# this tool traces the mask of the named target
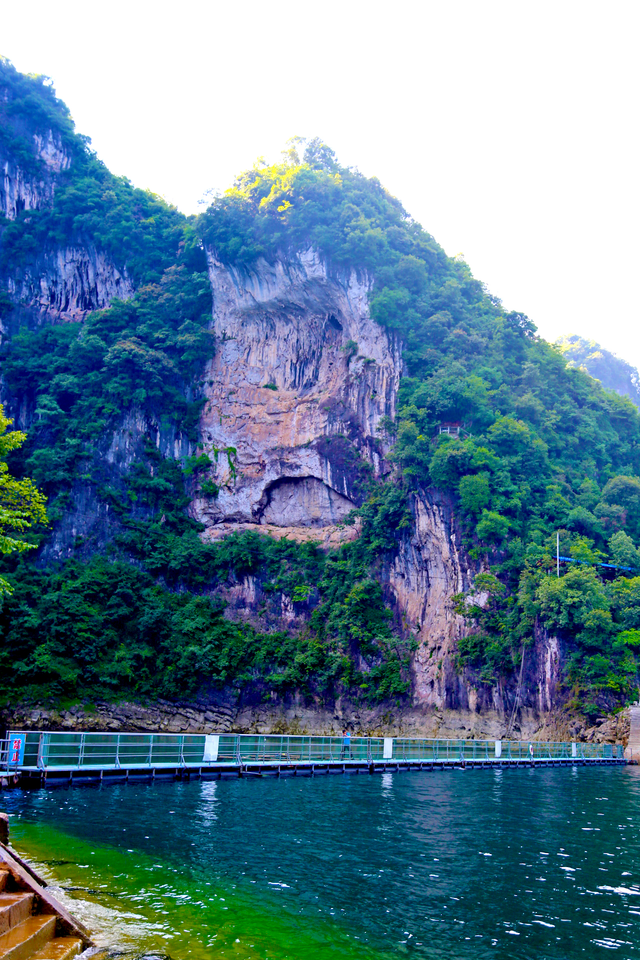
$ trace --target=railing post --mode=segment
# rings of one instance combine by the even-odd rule
[[[82,766],[84,763],[85,733],[82,733],[81,736],[79,748],[78,763],[78,767]]]
[[[119,751],[120,743],[120,734],[118,734],[116,741],[116,750],[115,765],[116,769],[120,769],[121,764],[120,763]]]

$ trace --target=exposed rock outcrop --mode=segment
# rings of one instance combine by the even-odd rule
[[[7,268],[3,283],[12,301],[29,312],[38,321],[81,321],[90,311],[107,307],[114,298],[127,299],[133,295],[134,287],[125,269],[119,269],[108,256],[93,244],[75,244],[64,247],[42,250],[25,262]],[[15,154],[10,138],[0,149],[0,214],[10,221],[22,214],[43,209],[51,205],[62,174],[70,168],[72,160],[59,135],[50,130],[36,131],[18,130],[22,154]]]
[[[414,529],[400,541],[399,550],[388,573],[388,581],[404,626],[420,641],[413,663],[415,702],[440,708],[454,706],[469,706],[468,692],[461,694],[459,678],[453,665],[456,641],[464,632],[464,621],[454,612],[452,597],[469,587],[473,573],[468,558],[461,552],[454,526],[451,504],[424,493],[413,500]]]
[[[194,452],[195,445],[169,420],[163,420],[134,409],[124,415],[118,428],[94,450],[89,478],[77,480],[72,489],[68,508],[53,528],[39,555],[39,562],[46,564],[51,561],[74,557],[88,557],[98,552],[122,530],[120,518],[108,501],[98,495],[98,488],[109,486],[119,489],[132,463],[145,460],[145,445],[150,440],[164,457],[179,460],[187,457]],[[140,516],[145,517],[145,508],[141,508]],[[23,425],[17,419],[17,426]]]
[[[479,712],[461,709],[423,710],[416,708],[389,709],[388,705],[369,708],[340,700],[332,711],[319,705],[292,701],[285,704],[245,704],[230,692],[213,700],[179,701],[160,700],[141,703],[100,701],[88,708],[79,705],[65,709],[17,704],[0,709],[0,729],[74,730],[91,731],[285,734],[296,735],[339,735],[346,724],[357,736],[419,736],[446,739],[504,739],[508,736],[504,717],[491,711]],[[574,741],[627,744],[629,737],[629,710],[610,718],[599,718],[592,726],[569,712],[556,712],[541,719],[526,713],[521,727],[512,734],[513,740]]]
[[[45,254],[7,278],[8,293],[15,302],[25,304],[38,313],[39,320],[68,321],[81,321],[93,310],[106,308],[115,298],[126,300],[134,294],[134,286],[125,269],[119,270],[107,256],[91,245],[57,249]]]
[[[56,176],[70,167],[71,160],[64,148],[61,139],[50,130],[43,134],[38,133],[32,134],[33,162],[26,166],[18,161],[8,152],[0,158],[2,173],[0,180],[0,211],[9,220],[15,219],[20,212],[39,209],[52,201],[56,183]]]
[[[369,476],[383,477],[388,470],[385,418],[393,418],[402,366],[401,343],[371,320],[368,307],[369,280],[353,272],[334,275],[312,249],[290,262],[260,263],[244,276],[208,256],[214,302],[213,326],[220,347],[204,372],[206,403],[199,424],[203,447],[212,462],[206,478],[218,485],[218,497],[194,496],[191,514],[204,524],[206,539],[248,529],[335,546],[358,535],[358,526],[342,523],[353,508],[362,502]],[[227,703],[224,718],[195,706],[189,718],[178,706],[139,708],[141,717],[106,705],[94,723],[112,729],[277,729],[300,725],[312,733],[330,729],[346,719],[362,731],[381,730],[437,736],[532,736],[554,707],[561,678],[562,652],[558,640],[539,631],[525,657],[522,682],[485,683],[457,662],[457,643],[468,627],[454,609],[453,596],[470,588],[477,568],[463,550],[451,500],[424,490],[413,499],[413,529],[398,532],[398,553],[382,575],[386,593],[395,609],[399,627],[418,641],[412,661],[412,705],[393,717],[386,709],[339,706],[335,715],[308,704],[265,708],[254,704]],[[145,438],[151,438],[163,455],[180,460],[194,453],[194,444],[174,428],[132,411],[97,453],[93,481],[75,484],[72,505],[41,554],[42,562],[96,551],[118,531],[119,520],[96,494],[97,484],[118,483],[134,461],[144,457]],[[92,246],[43,253],[37,263],[9,281],[9,292],[45,319],[80,321],[87,312],[134,293],[130,279]],[[266,602],[258,579],[222,591],[229,617],[249,619],[262,629],[303,629],[306,613],[284,596]],[[62,718],[65,726],[76,724],[75,714]]]
[[[206,449],[214,462],[210,477],[221,487],[217,500],[196,499],[192,511],[213,536],[217,525],[227,523],[303,527],[329,527],[362,501],[366,474],[383,474],[385,446],[380,430],[384,417],[393,417],[402,363],[399,343],[370,319],[368,305],[369,281],[354,272],[334,275],[312,249],[290,262],[278,261],[274,266],[261,261],[246,275],[221,264],[209,252],[209,270],[214,300],[214,327],[220,346],[205,372],[207,403],[199,425]]]

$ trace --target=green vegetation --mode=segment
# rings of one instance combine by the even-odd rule
[[[34,422],[25,451],[27,472],[52,496],[71,485],[78,476],[101,482],[98,452],[115,426],[120,424],[124,410],[138,410],[170,425],[196,441],[195,426],[202,404],[199,378],[205,359],[214,353],[213,335],[207,330],[211,308],[211,294],[206,275],[190,268],[183,258],[166,270],[160,282],[142,287],[133,299],[114,303],[108,310],[95,312],[82,324],[47,326],[21,332],[7,345],[2,355],[5,380],[12,395],[19,396],[34,412]]]
[[[379,550],[390,547],[397,528],[408,522],[405,503],[395,486],[381,487],[364,512],[364,536],[327,556],[313,544],[296,544],[255,534],[233,535],[218,544],[203,544],[197,534],[198,525],[186,518],[180,466],[148,448],[146,453],[153,470],[141,462],[134,465],[128,477],[126,494],[120,498],[112,491],[111,507],[121,515],[123,532],[111,546],[111,557],[97,556],[84,563],[73,560],[45,571],[16,558],[5,575],[15,589],[0,613],[0,690],[5,697],[19,689],[32,698],[80,697],[85,699],[130,695],[186,697],[206,687],[231,687],[245,698],[261,700],[300,690],[325,702],[344,690],[367,702],[402,696],[408,688],[407,672],[411,645],[394,636],[378,582],[370,574]],[[223,617],[225,591],[250,576],[258,579],[262,593],[264,629]],[[268,620],[278,620],[284,595],[299,614],[307,614],[309,627],[290,633],[268,629]],[[131,494],[137,499],[138,518],[130,516]]]
[[[377,182],[341,165],[321,141],[293,141],[279,164],[258,163],[194,222],[153,196],[110,174],[75,133],[68,113],[44,80],[24,77],[0,62],[2,145],[16,161],[37,165],[30,128],[26,137],[18,119],[25,114],[58,137],[72,164],[59,175],[52,205],[0,223],[0,276],[36,260],[45,251],[76,243],[104,251],[136,282],[136,296],[90,316],[85,323],[23,329],[3,347],[3,375],[8,390],[33,417],[27,445],[8,462],[19,477],[30,475],[50,496],[54,521],[66,515],[78,480],[86,483],[117,519],[117,535],[91,559],[92,548],[78,543],[86,559],[44,569],[21,555],[4,562],[15,593],[3,603],[0,628],[21,688],[84,696],[123,691],[181,696],[207,684],[230,685],[265,697],[297,688],[326,699],[347,688],[353,696],[380,700],[405,693],[410,647],[385,604],[378,574],[410,522],[409,497],[435,487],[452,497],[468,553],[487,570],[456,604],[473,629],[459,647],[459,667],[477,670],[479,680],[490,684],[517,668],[523,651],[543,629],[559,632],[569,651],[567,680],[583,708],[610,707],[633,695],[637,679],[636,577],[618,578],[594,565],[600,558],[640,568],[640,413],[629,400],[609,392],[579,369],[568,369],[560,351],[540,340],[529,318],[503,309],[459,258],[451,259]],[[401,383],[397,419],[385,425],[393,440],[397,477],[379,485],[355,463],[345,437],[326,440],[342,450],[344,467],[358,472],[362,535],[356,542],[328,553],[247,534],[204,546],[186,512],[191,495],[217,498],[218,486],[207,477],[207,451],[179,461],[159,455],[157,431],[196,444],[204,365],[216,346],[207,328],[212,306],[202,245],[239,270],[315,247],[337,276],[354,269],[371,280],[370,308],[373,319],[403,340],[407,374]],[[105,453],[126,412],[156,425],[127,473],[117,477],[104,469]],[[219,598],[246,575],[258,578],[265,600],[264,615],[255,627],[223,617]],[[283,595],[306,616],[306,626],[286,634],[270,630]],[[586,564],[566,566],[554,577],[555,531],[560,531],[562,553]],[[441,423],[461,423],[460,436],[439,434]],[[12,300],[0,293],[0,315],[12,319]],[[358,343],[346,343],[347,360],[358,354]]]
[[[639,541],[640,414],[630,401],[605,390],[579,369],[568,369],[560,352],[537,337],[533,323],[521,313],[505,312],[460,260],[447,258],[442,250],[381,186],[354,171],[339,167],[331,150],[313,140],[299,159],[300,142],[294,143],[279,165],[259,164],[238,178],[232,190],[214,203],[200,221],[199,232],[222,260],[248,267],[259,256],[271,259],[314,245],[336,270],[354,267],[372,276],[371,314],[380,324],[402,336],[409,375],[401,382],[394,453],[405,486],[417,492],[434,485],[457,498],[467,548],[473,557],[490,562],[496,582],[485,609],[470,600],[459,607],[477,628],[460,649],[460,663],[476,665],[487,683],[512,670],[519,661],[522,645],[532,643],[536,629],[558,630],[573,651],[567,678],[579,699],[600,697],[605,706],[633,691],[637,670],[633,644],[625,641],[627,616],[614,605],[609,632],[601,633],[598,651],[585,625],[549,607],[552,540],[559,529],[565,554],[580,559],[615,558],[620,533],[626,533],[630,552]],[[570,569],[559,581],[568,585],[555,602],[563,607],[572,603],[570,584],[589,575],[602,584],[596,567],[588,571]],[[439,435],[440,423],[461,422],[461,436]],[[601,584],[605,594],[615,587]]]
[[[35,546],[19,537],[35,524],[47,524],[46,499],[29,478],[17,479],[11,475],[6,460],[9,453],[20,448],[26,439],[25,434],[19,431],[6,432],[12,421],[4,416],[4,407],[0,403],[0,555],[6,555],[31,549]],[[4,594],[11,593],[11,586],[4,578],[0,577],[0,597]]]
[[[601,382],[603,386],[631,399],[636,406],[640,406],[640,375],[635,367],[604,348],[593,340],[587,340],[576,335],[562,337],[555,342],[570,367],[576,367],[585,371]]]
[[[74,245],[92,245],[107,254],[120,269],[125,269],[136,285],[159,282],[164,271],[174,265],[179,247],[193,245],[188,219],[153,193],[134,188],[126,178],[113,176],[91,150],[89,139],[76,134],[67,108],[56,96],[48,78],[21,75],[7,60],[0,59],[0,149],[24,170],[48,178],[50,173],[35,151],[33,135],[46,136],[50,130],[70,164],[57,175],[53,203],[36,210],[22,210],[11,223],[0,218],[0,273],[27,265],[49,251]]]
[[[3,347],[3,372],[9,392],[33,413],[28,442],[13,466],[34,476],[50,496],[52,519],[61,521],[72,505],[76,483],[91,483],[93,497],[107,504],[120,532],[93,557],[96,546],[78,540],[75,547],[89,558],[39,568],[21,559],[8,562],[6,576],[16,589],[0,613],[5,690],[40,696],[107,696],[119,693],[188,696],[204,685],[233,686],[250,696],[282,695],[295,688],[325,699],[347,689],[356,697],[373,700],[405,694],[410,643],[395,636],[374,572],[381,547],[394,547],[396,526],[407,521],[403,494],[392,487],[378,489],[367,506],[363,538],[328,556],[315,549],[254,536],[232,537],[218,545],[203,545],[185,512],[196,483],[200,495],[216,499],[219,487],[205,475],[211,461],[205,452],[177,461],[161,457],[152,434],[125,475],[118,478],[104,466],[105,454],[124,413],[131,412],[169,434],[196,443],[203,367],[216,346],[207,328],[212,304],[203,251],[191,223],[156,197],[133,189],[126,180],[112,177],[74,133],[67,112],[40,78],[22,78],[3,62],[0,79],[16,112],[26,107],[21,90],[46,101],[50,127],[61,136],[72,165],[58,178],[53,204],[0,225],[0,273],[28,263],[45,250],[76,243],[102,249],[139,285],[135,297],[90,315],[84,323],[22,329]],[[264,597],[264,630],[224,618],[220,593],[246,576],[258,577]],[[269,630],[269,621],[278,620],[283,596],[308,616],[309,626],[289,634]],[[0,308],[11,318],[12,303],[5,293]],[[370,480],[365,471],[359,481],[364,491]],[[226,450],[231,467],[235,450]]]
[[[32,140],[33,134],[50,130],[59,140],[64,149],[74,153],[89,141],[74,132],[74,126],[67,106],[56,98],[50,79],[45,76],[26,76],[18,72],[6,58],[0,56],[0,146],[5,153],[17,162],[23,170],[42,173],[45,169],[45,163],[35,156]]]

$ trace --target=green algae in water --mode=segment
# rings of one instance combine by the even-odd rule
[[[2,802],[11,817],[16,845],[48,865],[56,880],[69,887],[70,907],[104,941],[140,952],[183,958],[239,957],[278,960],[339,958],[441,960],[583,960],[613,949],[621,960],[635,958],[640,907],[640,767],[468,770],[370,776],[113,784],[7,793]]]
[[[136,849],[124,850],[105,844],[89,843],[49,825],[11,818],[12,841],[17,851],[31,861],[71,912],[89,928],[97,944],[118,951],[167,955],[176,960],[215,960],[225,957],[247,960],[262,958],[277,960],[322,960],[326,957],[365,960],[387,960],[391,955],[356,942],[328,920],[287,915],[277,898],[251,897],[251,891],[235,881],[229,887],[202,879],[171,864],[160,863]]]

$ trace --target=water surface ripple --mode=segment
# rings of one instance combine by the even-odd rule
[[[489,769],[281,779],[253,779],[62,788],[6,794],[2,801],[12,815],[13,842],[41,861],[75,900],[72,907],[108,937],[140,949],[161,949],[175,958],[264,957],[276,960],[331,957],[390,958],[409,956],[441,960],[596,957],[612,950],[620,959],[640,956],[640,768],[580,767],[569,769]]]

